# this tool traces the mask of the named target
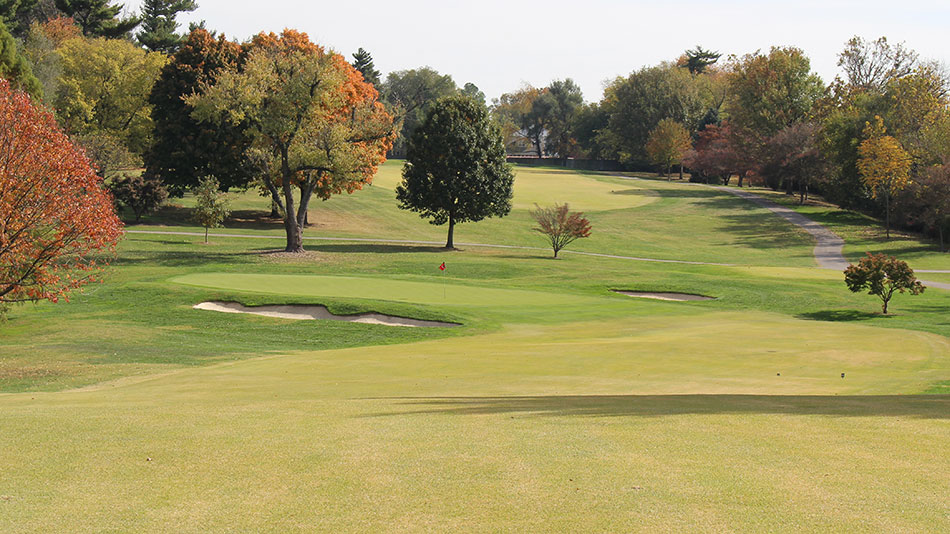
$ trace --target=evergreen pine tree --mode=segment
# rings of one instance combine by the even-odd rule
[[[173,54],[181,45],[186,37],[176,33],[179,24],[175,20],[178,13],[193,11],[198,7],[194,0],[145,0],[142,9],[142,31],[138,32],[136,36],[139,42],[145,47],[152,51],[161,51],[167,54]]]
[[[362,73],[365,81],[369,82],[375,86],[379,86],[380,82],[380,72],[375,69],[371,54],[363,48],[359,48],[357,52],[353,54],[354,60],[353,64],[354,68]]]
[[[136,17],[124,18],[117,18],[124,7],[122,4],[112,5],[110,0],[55,0],[56,7],[68,16],[72,17],[82,29],[84,35],[91,37],[124,38],[140,23],[140,19]]]
[[[1,20],[0,22],[0,78],[7,78],[15,88],[21,89],[37,99],[41,98],[43,93],[41,84],[32,71],[30,64],[19,52],[15,40]]]

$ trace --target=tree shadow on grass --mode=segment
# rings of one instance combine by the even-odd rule
[[[283,219],[269,217],[269,211],[259,210],[234,210],[225,223],[228,229],[255,230],[270,230],[283,229]],[[139,222],[128,221],[127,224],[142,226],[153,226],[157,225],[175,227],[182,226],[193,227],[197,224],[192,220],[194,209],[168,203],[155,213],[145,217]]]
[[[910,417],[925,419],[950,419],[950,395],[874,395],[852,396],[820,395],[747,395],[696,394],[692,395],[588,395],[487,397],[402,397],[365,400],[392,400],[397,404],[392,412],[371,414],[370,417],[416,414],[472,415],[519,414],[527,416],[650,417],[679,415],[751,414],[800,415],[823,415],[847,417],[867,417],[871,416]]]
[[[879,313],[872,313],[855,310],[823,310],[812,312],[796,315],[796,318],[800,319],[821,321],[834,322],[842,322],[863,321],[880,318],[890,318],[894,315],[883,315]]]
[[[402,253],[441,253],[452,252],[443,246],[435,245],[394,244],[346,243],[320,244],[312,242],[305,242],[305,249],[322,252],[345,253],[381,253],[385,254]]]

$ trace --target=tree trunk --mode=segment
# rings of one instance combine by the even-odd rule
[[[683,179],[683,166],[681,162],[679,165],[679,180],[682,181]]]
[[[302,244],[302,232],[297,220],[293,194],[292,173],[289,167],[289,160],[287,148],[283,148],[281,152],[282,160],[282,187],[284,196],[285,208],[284,222],[286,237],[286,246],[285,251],[295,253],[304,252]]]
[[[945,253],[945,247],[944,240],[943,227],[942,225],[938,225],[938,232],[940,245],[941,253]]]
[[[888,300],[883,300],[883,314],[886,315],[887,315],[888,311],[887,312],[888,304]]]
[[[667,181],[670,182],[672,178],[671,177],[671,171],[672,165],[671,163],[667,165],[666,169],[666,173]]]
[[[454,218],[451,214],[449,217],[449,224],[447,240],[445,248],[448,249],[454,249],[454,227],[455,223]]]
[[[889,232],[890,228],[890,219],[889,198],[890,194],[885,194],[886,228],[886,239],[889,240],[890,236]],[[885,307],[886,310],[886,304]]]
[[[209,243],[208,242],[208,234],[209,230],[208,227],[205,227],[205,244]]]
[[[744,173],[738,173],[738,187],[741,189],[743,187]]]

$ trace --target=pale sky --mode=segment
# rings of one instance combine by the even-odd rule
[[[261,31],[279,31],[287,27],[307,32],[313,41],[342,53],[349,59],[360,46],[371,52],[376,68],[384,75],[391,71],[427,66],[451,75],[459,86],[472,81],[491,99],[527,83],[541,87],[558,78],[572,78],[582,87],[586,101],[599,101],[604,82],[642,67],[673,59],[697,45],[724,53],[740,55],[773,46],[798,46],[810,57],[813,69],[828,83],[837,73],[837,56],[850,36],[859,35],[870,41],[884,35],[892,42],[904,42],[924,58],[950,63],[950,0],[836,0],[758,1],[747,0],[689,1],[554,0],[531,2],[491,0],[459,2],[429,0],[329,2],[306,0],[198,0],[199,10],[179,16],[185,30],[189,21],[207,20],[207,27],[242,41]],[[125,7],[137,10],[142,1],[128,0]]]

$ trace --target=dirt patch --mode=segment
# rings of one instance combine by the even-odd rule
[[[715,300],[715,297],[710,297],[701,295],[680,293],[666,292],[626,291],[628,290],[612,290],[610,291],[632,297],[669,301],[700,301]]]
[[[231,313],[239,313],[298,320],[333,320],[369,324],[406,327],[455,327],[461,325],[454,323],[422,320],[393,316],[377,313],[367,313],[352,315],[336,315],[332,313],[324,306],[288,305],[247,307],[241,304],[233,302],[204,302],[194,306],[193,309]]]

